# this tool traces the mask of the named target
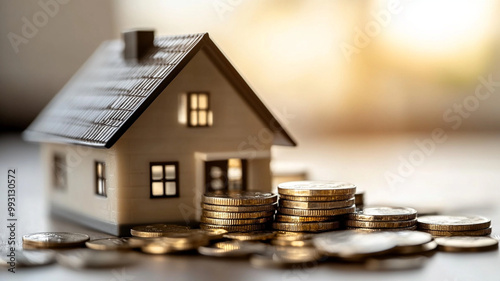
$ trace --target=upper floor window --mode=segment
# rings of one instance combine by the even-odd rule
[[[101,195],[102,196],[107,197],[106,185],[105,168],[105,163],[96,161],[95,164],[95,173],[96,185],[96,189],[95,191],[97,195]]]
[[[208,92],[192,92],[188,93],[187,100],[187,123],[189,127],[208,127],[212,126],[213,118],[211,109],[210,104],[210,96]]]

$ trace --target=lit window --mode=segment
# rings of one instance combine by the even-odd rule
[[[95,165],[95,169],[96,187],[95,191],[97,195],[101,195],[102,196],[107,197],[106,185],[105,168],[105,163],[103,162],[97,162],[96,160]]]
[[[209,93],[205,92],[201,93],[189,93],[188,95],[187,108],[188,106],[187,116],[188,126],[193,127],[208,127],[212,126],[213,120],[212,112],[210,108]]]
[[[54,162],[53,171],[53,186],[57,189],[66,189],[67,187],[66,161],[65,156],[60,154],[55,154],[54,157],[53,164]]]
[[[178,197],[179,195],[178,163],[179,162],[162,162],[160,163],[150,163],[150,183],[151,191],[150,196],[151,198],[172,197]]]
[[[228,159],[228,170],[227,174],[228,180],[228,190],[231,191],[239,190],[243,190],[243,172],[242,161],[243,160],[234,158],[232,159]]]

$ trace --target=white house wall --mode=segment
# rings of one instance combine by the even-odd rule
[[[195,152],[208,153],[227,152],[235,157],[248,159],[248,189],[271,190],[270,157],[258,158],[253,157],[263,151],[269,153],[272,141],[269,137],[269,131],[259,118],[212,64],[203,52],[199,52],[191,61],[118,141],[114,147],[117,152],[117,163],[120,174],[118,181],[118,223],[129,224],[155,222],[180,222],[193,223],[197,218],[196,214],[200,205],[199,199],[203,191],[196,179],[195,166]],[[178,98],[181,93],[206,91],[210,93],[210,101],[213,114],[213,126],[206,128],[190,128],[178,122]],[[150,198],[150,162],[166,162],[169,161],[179,161],[179,198]],[[256,139],[259,148],[252,147],[250,139]]]
[[[42,144],[42,155],[44,166],[48,190],[47,194],[53,207],[62,210],[66,210],[97,220],[112,224],[117,224],[117,185],[116,158],[115,149],[99,149],[77,145],[55,144]],[[53,183],[54,165],[54,154],[58,154],[65,157],[66,164],[64,167],[66,171],[67,185],[65,189],[59,189],[55,188]],[[107,198],[96,194],[96,188],[95,161],[106,162],[105,173],[106,178]]]

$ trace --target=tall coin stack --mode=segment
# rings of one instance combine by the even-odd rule
[[[245,232],[269,229],[272,223],[276,208],[277,195],[271,193],[267,193],[252,191],[229,193],[207,193],[203,196],[202,203],[202,212],[200,229],[224,229],[230,232]]]
[[[418,230],[429,233],[434,236],[481,236],[490,235],[492,231],[491,224],[491,220],[487,218],[479,216],[455,216],[436,215],[426,216],[418,217]]]
[[[385,231],[417,230],[417,219],[416,221],[417,212],[415,209],[402,207],[365,207],[365,208],[349,215],[349,219],[347,222],[348,229],[350,229],[368,232]]]
[[[274,229],[282,231],[299,232],[317,232],[328,231],[338,229],[343,225],[345,215],[355,211],[354,196],[356,190],[356,186],[352,184],[344,182],[328,181],[296,181],[283,183],[278,185],[278,192],[280,196],[278,212],[273,225]]]

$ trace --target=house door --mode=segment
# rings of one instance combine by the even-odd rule
[[[247,161],[244,159],[239,159],[234,158],[226,160],[209,161],[205,162],[205,180],[206,192],[220,191],[221,192],[246,190],[247,174]]]

